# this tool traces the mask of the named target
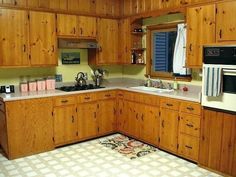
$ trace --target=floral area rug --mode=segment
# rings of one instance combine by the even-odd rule
[[[122,135],[118,135],[118,136],[112,138],[108,138],[100,141],[100,144],[104,145],[104,146],[112,149],[115,150],[131,159],[133,159],[144,156],[150,153],[157,151],[157,149],[151,146],[130,138]]]

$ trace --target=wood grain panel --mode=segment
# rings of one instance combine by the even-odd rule
[[[200,137],[200,116],[193,115],[184,113],[180,113],[179,130],[180,133],[183,133],[197,137]]]
[[[64,36],[77,36],[78,32],[78,27],[77,29],[78,24],[77,20],[77,16],[73,15],[57,14],[57,35]]]
[[[0,66],[28,66],[29,64],[29,49],[28,47],[29,43],[29,39],[28,35],[29,31],[28,14],[26,11],[16,10],[4,9],[0,9]]]
[[[78,19],[78,34],[80,37],[84,37],[95,38],[97,37],[97,19],[94,17],[79,16]]]
[[[27,0],[2,0],[2,2],[3,4],[17,6],[26,7],[27,3]]]
[[[180,108],[180,112],[183,112],[192,114],[201,115],[201,109],[202,109],[200,104],[198,103],[191,102],[181,101]]]

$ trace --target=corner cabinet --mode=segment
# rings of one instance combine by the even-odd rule
[[[186,66],[190,68],[202,68],[203,54],[203,48],[202,48],[204,44],[214,43],[215,41],[215,28],[216,24],[215,17],[216,7],[215,9],[215,4],[209,4],[211,5],[206,5],[195,7],[193,7],[187,8],[187,46],[186,52],[187,50],[187,55]]]
[[[24,66],[28,66],[30,65],[29,58],[29,45],[28,47],[29,39],[29,27],[28,12],[26,11],[20,10],[4,9],[0,9],[0,63],[0,67],[9,67],[16,66],[14,67]]]
[[[34,66],[41,66],[45,65],[50,66],[50,65],[54,66],[57,65],[57,49],[56,28],[56,19],[55,14],[51,13],[41,12],[35,12],[31,11],[30,14],[30,49],[31,53],[30,55],[31,65]]]
[[[42,152],[48,151],[54,149],[53,138],[53,124],[52,111],[53,107],[52,103],[52,99],[48,98],[43,98],[41,99],[35,99],[16,101],[10,101],[5,103],[6,115],[6,122],[8,149],[7,153],[9,159],[13,159]]]

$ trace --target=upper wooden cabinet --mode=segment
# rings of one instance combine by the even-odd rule
[[[217,23],[216,28],[216,34],[217,40],[218,42],[229,41],[235,41],[236,39],[236,23],[234,18],[232,18],[236,16],[236,10],[235,12],[236,5],[236,1],[232,1],[228,2],[224,2],[218,3],[216,7],[217,7],[216,19]]]
[[[100,45],[97,61],[96,63],[100,65],[105,64],[115,64],[119,63],[118,58],[118,22],[117,20],[109,19],[101,19],[101,17],[98,21],[98,41]]]
[[[41,66],[45,65],[48,66],[52,65],[57,65],[57,49],[56,28],[56,21],[55,14],[51,13],[41,12],[35,12],[31,11],[30,14],[30,37],[31,65],[34,66]]]
[[[215,6],[214,4],[210,5],[206,5],[197,7],[192,7],[187,9],[187,55],[186,66],[192,68],[200,68],[202,67],[203,55],[203,48],[202,48],[204,44],[214,43],[215,41]]]
[[[118,55],[119,61],[121,64],[131,64],[131,27],[130,20],[128,17],[127,19],[123,19],[119,21],[119,39],[118,43],[119,47],[119,51]]]
[[[29,50],[28,46],[29,38],[28,34],[29,32],[29,27],[28,14],[26,11],[20,10],[0,9],[0,63],[0,67],[17,66],[27,66],[30,64],[29,61]]]
[[[67,0],[28,0],[28,7],[33,8],[48,9],[58,10],[62,11],[66,11],[67,9]]]
[[[21,6],[25,7],[27,4],[27,0],[2,0],[2,3],[5,5],[20,6]]]
[[[96,39],[97,35],[97,22],[95,17],[89,17],[72,15],[58,14],[57,15],[57,35],[62,36],[68,36],[86,38],[92,38]]]

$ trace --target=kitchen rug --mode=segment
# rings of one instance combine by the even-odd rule
[[[126,156],[131,159],[133,159],[144,156],[151,153],[156,151],[157,149],[149,145],[143,143],[134,139],[122,135],[118,135],[118,136],[112,138],[108,138],[104,140],[101,140],[100,143],[101,144],[106,147],[110,148]]]

